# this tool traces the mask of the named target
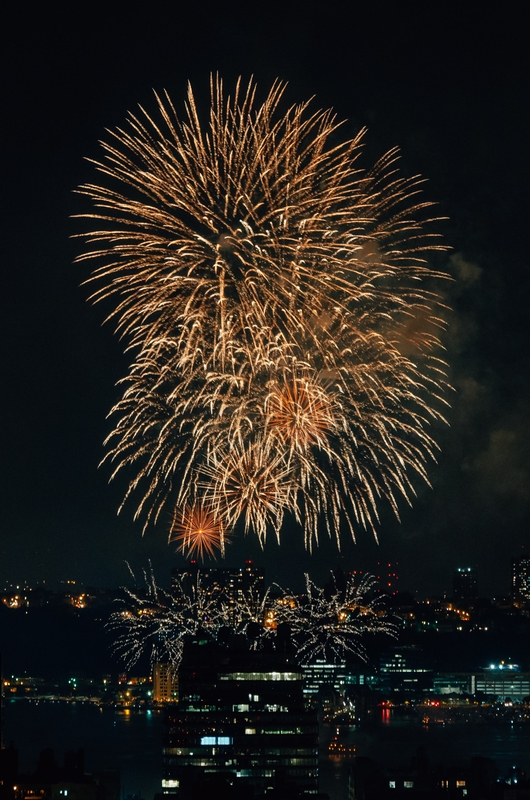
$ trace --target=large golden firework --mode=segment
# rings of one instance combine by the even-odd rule
[[[442,303],[435,286],[445,275],[427,265],[426,253],[444,249],[430,229],[429,204],[417,198],[422,180],[398,175],[394,148],[366,172],[358,166],[364,132],[341,144],[336,138],[339,125],[331,111],[310,111],[308,102],[278,111],[285,87],[277,81],[261,104],[257,100],[255,83],[237,83],[233,96],[225,97],[221,80],[212,78],[210,118],[202,124],[190,86],[184,118],[178,116],[168,96],[157,97],[158,120],[143,111],[102,145],[106,156],[96,166],[106,179],[103,185],[88,184],[79,190],[94,201],[95,212],[83,216],[98,224],[86,237],[90,249],[78,258],[96,260],[94,300],[113,299],[116,328],[125,338],[132,361],[123,396],[114,409],[116,426],[108,441],[115,472],[129,466],[135,471],[126,496],[139,492],[136,512],[155,522],[168,504],[181,510],[201,503],[202,496],[230,528],[240,519],[264,540],[267,528],[279,533],[286,510],[301,524],[309,547],[323,525],[338,538],[344,525],[354,536],[359,526],[376,530],[378,502],[385,497],[397,515],[399,496],[411,500],[414,474],[427,481],[426,466],[436,447],[428,427],[441,418],[446,369],[439,358]]]

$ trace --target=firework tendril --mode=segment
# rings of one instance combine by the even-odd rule
[[[144,573],[145,589],[125,589],[125,598],[120,602],[121,608],[111,614],[108,626],[118,634],[114,642],[114,653],[131,668],[147,653],[152,663],[165,662],[178,670],[186,640],[198,637],[220,642],[236,634],[239,643],[244,640],[250,650],[274,649],[277,629],[282,626],[288,630],[296,660],[303,666],[313,662],[319,657],[338,662],[348,654],[367,662],[366,636],[377,634],[397,637],[399,621],[386,611],[386,598],[375,591],[377,581],[371,576],[366,576],[357,587],[351,575],[347,577],[345,586],[341,591],[332,576],[331,589],[317,587],[306,574],[306,591],[300,595],[293,595],[275,584],[262,594],[250,591],[241,593],[235,605],[225,592],[208,589],[204,584],[200,570],[193,575],[185,573],[177,577],[170,592],[158,588],[152,571]]]
[[[93,201],[89,232],[82,234],[90,246],[77,260],[95,260],[93,300],[113,302],[111,316],[132,360],[121,398],[112,411],[115,425],[106,443],[114,475],[124,469],[133,475],[124,499],[136,497],[136,516],[155,524],[161,517],[177,521],[183,549],[224,548],[224,533],[239,524],[258,535],[262,544],[271,530],[278,538],[285,518],[302,530],[309,549],[324,529],[340,543],[341,531],[376,530],[380,500],[386,500],[398,516],[398,498],[411,502],[416,477],[428,482],[427,467],[437,448],[429,429],[442,415],[447,384],[439,337],[444,309],[439,288],[446,275],[427,264],[428,252],[445,249],[431,225],[430,204],[420,198],[421,177],[402,177],[397,170],[398,150],[390,150],[369,170],[358,166],[365,131],[344,142],[337,140],[339,122],[331,111],[313,111],[308,101],[279,111],[286,86],[277,81],[260,104],[255,84],[238,82],[232,95],[225,95],[221,79],[212,78],[210,114],[203,123],[190,86],[184,115],[179,117],[168,95],[156,95],[156,116],[143,111],[129,117],[127,127],[110,133],[102,160],[94,164],[103,177],[101,185],[89,183],[78,190]],[[199,513],[207,515],[210,538],[197,541],[188,522]]]
[[[120,602],[121,608],[110,615],[108,627],[119,633],[114,642],[114,654],[124,660],[129,668],[135,665],[144,653],[148,653],[152,663],[166,662],[177,668],[181,661],[184,643],[187,637],[193,637],[200,631],[215,640],[221,628],[230,625],[230,617],[228,605],[219,601],[202,586],[200,572],[192,579],[188,576],[181,576],[170,592],[161,589],[157,584],[152,571],[144,573],[144,587],[133,590],[124,588],[125,598]]]
[[[328,661],[338,661],[349,653],[364,661],[368,661],[364,640],[366,635],[383,634],[396,638],[398,632],[398,621],[386,611],[386,597],[374,590],[378,583],[372,575],[366,575],[357,587],[353,576],[347,576],[344,589],[340,590],[332,574],[330,587],[322,588],[315,585],[306,573],[306,591],[302,596],[294,597],[286,593],[277,606],[277,620],[288,625],[294,642],[299,663],[306,665],[320,657]]]

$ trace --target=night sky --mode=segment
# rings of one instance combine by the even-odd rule
[[[206,97],[209,72],[218,71],[230,87],[239,74],[255,78],[264,91],[276,77],[289,81],[289,102],[315,97],[315,108],[333,107],[345,123],[344,137],[367,125],[365,166],[392,146],[401,146],[403,172],[427,176],[425,198],[438,201],[445,241],[453,248],[444,263],[455,279],[446,296],[454,309],[445,341],[454,389],[448,427],[437,432],[442,454],[430,470],[432,489],[421,487],[412,511],[403,506],[401,524],[382,509],[379,546],[362,530],[355,545],[345,539],[341,554],[325,537],[313,556],[304,553],[300,534],[285,529],[280,548],[272,539],[262,553],[253,537],[240,538],[229,549],[225,564],[238,566],[249,556],[266,569],[268,579],[298,587],[304,569],[320,580],[331,567],[374,569],[377,561],[398,561],[401,589],[434,594],[450,589],[453,570],[460,565],[477,567],[480,594],[508,594],[510,559],[529,547],[528,520],[530,493],[530,312],[528,162],[530,74],[524,24],[508,2],[489,12],[483,4],[350,3],[328,2],[243,3],[155,2],[134,4],[13,4],[4,29],[3,80],[4,186],[2,295],[2,470],[0,584],[73,579],[87,585],[116,586],[128,580],[126,560],[137,572],[151,560],[162,584],[172,564],[184,563],[167,544],[166,526],[141,537],[141,526],[132,522],[132,507],[116,517],[124,483],[108,484],[110,468],[98,466],[111,424],[105,417],[120,393],[114,384],[125,374],[127,363],[110,325],[103,326],[104,308],[87,304],[87,267],[71,264],[82,245],[71,237],[80,227],[70,216],[89,209],[88,202],[72,191],[95,174],[85,157],[97,158],[104,129],[118,127],[138,104],[154,110],[153,89],[166,89],[180,110],[188,79]]]

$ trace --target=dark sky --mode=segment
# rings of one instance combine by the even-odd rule
[[[115,517],[124,484],[108,486],[109,468],[98,468],[110,424],[105,417],[118,394],[115,384],[127,367],[110,326],[102,327],[103,309],[87,304],[86,269],[71,264],[81,245],[69,237],[77,231],[72,215],[88,207],[72,190],[94,174],[84,157],[96,157],[104,129],[119,126],[138,103],[153,109],[152,89],[167,89],[179,109],[188,80],[206,91],[209,71],[218,71],[230,85],[240,73],[266,88],[276,76],[289,81],[288,100],[316,97],[316,107],[333,107],[346,124],[344,136],[368,125],[366,163],[397,143],[402,149],[404,171],[428,176],[427,198],[439,201],[446,239],[453,249],[445,264],[456,280],[447,297],[455,308],[446,342],[454,387],[449,427],[437,434],[443,451],[430,471],[433,489],[421,488],[413,510],[403,509],[401,525],[383,512],[379,547],[361,531],[357,546],[345,541],[341,556],[326,538],[313,556],[305,555],[299,536],[286,531],[280,548],[272,541],[263,554],[251,537],[231,545],[226,563],[237,566],[248,556],[266,568],[269,578],[297,586],[304,568],[321,578],[330,567],[373,569],[378,560],[398,560],[402,588],[436,594],[450,588],[452,571],[459,565],[477,566],[481,593],[508,593],[510,558],[528,547],[530,420],[528,220],[529,69],[525,25],[508,2],[488,12],[483,4],[288,2],[282,4],[151,2],[140,6],[116,3],[13,3],[6,14],[2,76],[4,211],[2,286],[3,406],[0,583],[45,580],[52,584],[67,578],[94,585],[117,585],[127,579],[126,560],[138,571],[151,557],[162,583],[171,564],[180,562],[166,542],[166,529],[154,530],[144,540],[129,511]]]

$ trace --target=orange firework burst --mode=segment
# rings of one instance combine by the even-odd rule
[[[213,512],[200,505],[191,507],[187,506],[182,510],[176,510],[174,516],[169,540],[181,543],[178,550],[191,556],[197,554],[203,561],[206,554],[215,558],[215,549],[219,550],[224,554],[225,539],[224,528],[221,521],[215,516]]]
[[[292,449],[303,452],[313,445],[325,449],[328,444],[328,436],[335,427],[332,402],[323,388],[313,381],[294,379],[289,383],[275,385],[268,397],[266,406],[268,414],[267,423],[270,430]]]

